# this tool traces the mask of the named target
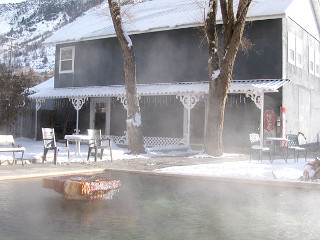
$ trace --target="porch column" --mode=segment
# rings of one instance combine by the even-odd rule
[[[90,117],[89,124],[89,128],[92,129],[94,128],[95,116],[95,102],[93,98],[90,98],[90,114],[89,119]]]
[[[74,107],[77,112],[76,127],[75,131],[74,129],[75,134],[79,134],[80,132],[78,128],[79,116],[79,111],[82,107],[84,103],[88,100],[87,96],[86,98],[69,98],[69,101],[71,101]]]
[[[263,146],[264,136],[264,93],[259,91],[252,91],[254,92],[247,93],[246,96],[251,98],[251,99],[260,110],[260,145]]]
[[[189,94],[179,94],[175,97],[177,98],[181,101],[185,109],[187,109],[187,129],[186,144],[189,145],[190,145],[190,126],[191,110],[196,104],[199,101],[200,97],[203,97],[203,95],[195,94],[187,93]]]
[[[111,115],[111,98],[108,98],[106,102],[106,114],[105,112],[106,116],[105,129],[105,133],[103,134],[107,135],[110,135],[110,131]]]
[[[36,99],[36,106],[35,121],[35,139],[36,141],[37,133],[37,113],[38,111],[41,107],[42,103],[46,102],[45,101],[45,99]]]
[[[206,95],[205,98],[205,125],[203,131],[204,131],[204,135],[205,137],[205,132],[207,128],[208,120],[208,114],[209,106],[208,95]]]

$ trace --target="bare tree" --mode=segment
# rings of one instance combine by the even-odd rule
[[[204,149],[206,153],[216,156],[221,156],[223,153],[223,144],[222,140],[224,124],[224,116],[227,94],[231,84],[234,63],[241,41],[245,25],[245,21],[248,10],[252,0],[239,0],[237,12],[235,17],[233,6],[234,8],[234,4],[233,0],[220,0],[220,6],[223,24],[222,27],[223,39],[222,58],[220,63],[219,57],[220,53],[219,54],[217,31],[217,22],[218,0],[209,0],[209,7],[205,22],[205,31],[208,43],[209,59],[208,63],[209,85],[209,106],[205,136]]]
[[[129,141],[129,150],[134,154],[145,153],[145,149],[143,143],[143,136],[141,128],[141,117],[138,94],[136,84],[136,64],[132,41],[124,29],[122,25],[122,18],[120,10],[120,3],[116,0],[108,0],[110,12],[117,37],[121,47],[124,59],[125,83],[126,88],[127,106],[127,130]]]

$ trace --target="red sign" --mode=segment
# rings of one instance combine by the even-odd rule
[[[275,125],[276,121],[275,112],[272,110],[267,110],[266,112],[265,110],[264,117],[264,129],[269,132],[273,131],[275,129]]]

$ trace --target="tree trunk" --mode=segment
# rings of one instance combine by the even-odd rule
[[[231,83],[234,63],[241,41],[247,13],[251,0],[239,0],[238,10],[237,11],[236,20],[234,19],[233,4],[233,0],[220,0],[220,4],[223,23],[223,32],[224,36],[223,45],[223,56],[221,66],[219,69],[219,55],[216,25],[217,4],[217,0],[209,0],[209,11],[205,23],[205,28],[209,49],[208,74],[209,72],[209,105],[207,121],[207,127],[205,134],[204,151],[210,155],[219,156],[223,155],[223,140],[224,118],[225,107],[227,96]]]
[[[108,0],[109,7],[114,26],[122,51],[124,59],[125,82],[127,102],[127,122],[126,120],[129,145],[129,149],[132,154],[136,154],[145,153],[145,149],[143,143],[143,136],[141,128],[141,115],[137,90],[136,83],[136,65],[134,52],[133,47],[131,40],[128,35],[123,28],[121,14],[120,10],[120,6],[117,1],[112,0]]]

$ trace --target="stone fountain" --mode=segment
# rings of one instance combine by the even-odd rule
[[[46,188],[50,188],[61,194],[65,199],[70,200],[83,200],[106,199],[110,199],[113,197],[114,193],[118,191],[121,186],[120,180],[104,177],[95,176],[91,175],[68,175],[66,176],[50,177],[42,179],[42,186]]]

